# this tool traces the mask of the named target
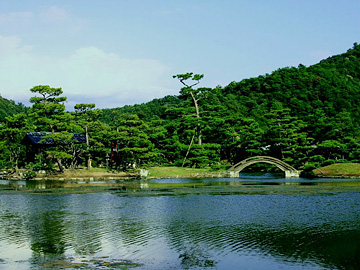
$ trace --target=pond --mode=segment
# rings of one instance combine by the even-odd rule
[[[0,269],[61,269],[68,268],[93,269],[360,269],[360,180],[318,179],[285,179],[276,176],[243,174],[240,179],[158,179],[136,182],[115,181],[111,182],[73,183],[36,183],[0,181]]]

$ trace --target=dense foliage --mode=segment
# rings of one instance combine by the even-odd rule
[[[21,160],[24,147],[19,144],[24,133],[31,131],[49,131],[55,136],[60,133],[65,136],[61,141],[68,141],[65,135],[76,132],[85,133],[89,140],[85,145],[60,144],[51,150],[47,149],[39,160],[51,160],[59,166],[75,166],[86,163],[105,166],[106,161],[113,160],[112,167],[124,170],[133,167],[170,164],[179,166],[220,168],[254,155],[267,155],[279,158],[302,170],[309,171],[314,168],[338,162],[360,162],[360,109],[360,45],[356,44],[345,53],[328,58],[315,65],[282,68],[268,74],[231,83],[223,88],[219,86],[213,89],[200,87],[203,75],[188,73],[174,76],[182,87],[178,96],[168,96],[142,104],[112,109],[95,110],[93,104],[80,104],[76,113],[65,112],[62,102],[67,99],[60,96],[63,91],[45,86],[34,87],[31,91],[42,96],[32,98],[33,105],[25,117],[25,113],[15,114],[6,118],[1,127],[2,145],[1,166],[25,165],[25,160]]]
[[[5,119],[5,117],[18,113],[25,112],[27,108],[21,103],[16,104],[13,100],[9,100],[0,96],[0,122],[3,122]]]

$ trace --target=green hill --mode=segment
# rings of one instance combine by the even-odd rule
[[[359,124],[360,118],[360,110],[358,110],[360,103],[360,46],[355,43],[353,48],[342,54],[330,57],[317,64],[307,67],[301,64],[297,67],[289,67],[281,68],[269,74],[261,75],[254,78],[245,79],[239,82],[235,81],[224,87],[219,87],[212,90],[211,98],[202,102],[221,106],[228,115],[234,113],[247,117],[251,117],[264,122],[265,114],[273,110],[290,108],[291,114],[311,122],[313,118],[321,114],[327,117],[337,117],[339,113],[348,113],[352,120]],[[169,104],[180,105],[179,97],[173,96],[166,97],[141,104],[113,109],[104,109],[104,115],[109,115],[114,109],[124,113],[136,114],[142,119],[148,120],[154,118],[168,119],[169,115],[165,112]]]
[[[307,67],[301,64],[297,67],[287,67],[276,70],[271,73],[231,83],[224,87],[217,87],[208,91],[205,98],[199,100],[199,106],[201,115],[198,119],[187,117],[195,112],[192,101],[189,95],[169,96],[142,104],[113,109],[104,110],[103,121],[110,123],[109,119],[116,117],[113,112],[137,114],[140,119],[149,123],[155,121],[166,130],[166,144],[173,140],[181,142],[183,149],[187,148],[197,127],[201,127],[201,135],[204,144],[220,145],[218,150],[222,160],[235,162],[252,155],[265,154],[280,158],[298,167],[304,167],[309,163],[314,166],[344,160],[360,161],[360,151],[358,146],[360,135],[360,46],[355,43],[353,47],[343,54],[333,56],[323,60],[317,64]],[[171,152],[176,150],[163,148],[164,151]]]
[[[351,178],[359,178],[360,176],[360,164],[358,163],[338,163],[319,168],[314,170],[314,175],[318,177],[339,177],[344,178],[342,177]]]
[[[9,100],[4,98],[0,96],[0,122],[3,122],[6,116],[12,115],[16,113],[26,112],[26,107],[22,104],[20,103],[16,104],[13,100]]]

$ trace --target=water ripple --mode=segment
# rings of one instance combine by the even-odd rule
[[[4,195],[0,197],[0,259],[9,262],[24,259],[29,259],[35,256],[47,258],[47,256],[79,258],[93,256],[107,256],[149,263],[155,269],[163,264],[170,265],[176,268],[188,268],[201,269],[205,267],[215,267],[237,262],[245,263],[252,258],[268,263],[269,269],[286,266],[295,269],[303,265],[310,269],[341,268],[356,269],[360,255],[360,226],[359,222],[360,194],[345,194],[333,196],[316,196],[246,195],[218,196],[200,195],[149,197],[121,197],[108,193],[100,194],[77,194],[50,196],[19,195],[15,196]],[[6,247],[12,250],[7,253]]]

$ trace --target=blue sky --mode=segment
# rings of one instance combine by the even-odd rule
[[[94,103],[100,108],[109,108],[145,102],[168,95],[177,95],[182,85],[171,76],[175,74],[190,72],[206,74],[200,86],[214,87],[218,85],[225,86],[231,82],[268,73],[282,67],[314,64],[331,55],[342,53],[353,46],[354,41],[360,43],[360,0],[251,0],[225,0],[221,1],[205,0],[191,0],[176,1],[154,0],[28,0],[16,1],[0,0],[0,92],[3,97],[27,104],[32,94],[29,89],[36,85],[48,85],[62,88],[68,99],[67,108],[71,108],[77,103]]]

